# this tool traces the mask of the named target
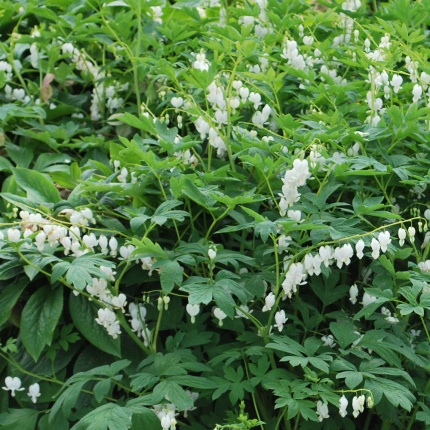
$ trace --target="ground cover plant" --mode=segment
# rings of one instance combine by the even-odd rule
[[[418,429],[430,426],[429,367],[430,258],[429,206],[430,133],[429,0],[392,2],[263,0],[230,2],[213,0],[152,1],[134,0],[5,0],[0,2],[0,310],[0,429],[275,429]]]

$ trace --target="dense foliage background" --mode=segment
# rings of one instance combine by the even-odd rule
[[[429,361],[430,261],[429,204],[430,132],[429,0],[388,2],[265,0],[231,2],[212,0],[155,1],[133,0],[5,0],[0,2],[0,211],[0,368],[3,383],[0,395],[0,429],[8,429],[236,429],[420,429],[430,425]]]

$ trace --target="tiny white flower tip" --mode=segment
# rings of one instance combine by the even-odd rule
[[[208,251],[208,255],[211,261],[212,260],[216,257],[217,254],[215,250],[211,248]]]

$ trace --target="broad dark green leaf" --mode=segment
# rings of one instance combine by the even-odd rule
[[[344,321],[342,322],[334,322],[330,323],[330,330],[339,344],[341,348],[345,349],[360,337],[360,335],[356,333],[353,322]]]
[[[57,288],[53,289],[47,285],[38,289],[30,298],[24,308],[21,318],[21,338],[26,349],[36,362],[46,345],[51,345],[53,334],[63,310],[63,288]]]
[[[183,276],[183,269],[178,262],[174,261],[170,261],[162,266],[160,276],[161,285],[164,293],[166,294],[170,293],[173,289],[175,284],[180,287],[182,282]]]
[[[156,396],[161,395],[168,400],[174,404],[175,404],[179,411],[193,408],[193,402],[191,398],[180,385],[174,382],[168,380],[164,380],[158,384],[154,388],[154,393]]]
[[[39,416],[40,412],[34,409],[27,409],[24,408],[20,409],[8,409],[8,411],[0,413],[0,428],[3,430],[35,430],[37,421]]]
[[[16,182],[27,193],[27,197],[32,200],[34,204],[46,204],[44,205],[54,204],[62,200],[60,196],[59,192],[51,180],[43,174],[37,171],[20,167],[16,167],[13,172]]]
[[[1,308],[0,317],[0,326],[5,323],[8,319],[13,308],[17,302],[21,294],[25,288],[28,284],[28,282],[22,279],[21,279],[16,282],[9,285],[0,293],[0,310]]]

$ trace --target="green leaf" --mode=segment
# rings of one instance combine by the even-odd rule
[[[189,375],[179,375],[177,376],[173,376],[169,378],[170,381],[178,383],[179,385],[197,389],[214,389],[218,386],[212,381],[206,378],[202,377],[195,376]]]
[[[363,380],[363,376],[361,372],[353,371],[343,371],[345,372],[341,372],[336,375],[336,379],[345,379],[345,383],[349,389],[353,389],[357,387]]]
[[[254,229],[257,236],[260,236],[264,244],[267,241],[270,234],[275,235],[276,235],[277,230],[277,226],[274,222],[266,220],[255,225]]]
[[[219,285],[215,285],[213,288],[213,297],[218,307],[230,318],[234,318],[234,309],[235,303],[231,295]]]
[[[161,247],[158,243],[153,243],[149,238],[145,237],[140,240],[135,238],[132,239],[132,243],[136,248],[132,255],[137,259],[147,257],[154,257],[158,259],[162,259],[167,260],[168,258],[167,254]]]
[[[122,121],[124,123],[136,128],[147,132],[153,135],[157,134],[156,133],[152,120],[144,116],[142,116],[138,118],[127,112],[126,111],[123,115],[118,118],[118,120]]]
[[[305,352],[305,348],[297,342],[292,339],[285,336],[281,336],[283,337],[278,337],[274,338],[274,343],[270,343],[266,345],[267,348],[271,348],[280,351],[293,354],[302,357]]]
[[[133,378],[131,382],[131,386],[134,391],[140,391],[147,388],[151,388],[159,381],[159,377],[158,377],[154,375],[153,374],[140,372],[139,374],[135,375],[133,375]]]
[[[193,401],[191,398],[180,385],[174,382],[168,380],[164,380],[154,387],[154,395],[158,396],[161,395],[166,399],[168,399],[171,403],[175,404],[179,411],[193,408]]]
[[[52,421],[56,416],[60,410],[61,410],[66,417],[70,417],[72,409],[75,405],[81,393],[83,386],[91,380],[88,375],[83,374],[79,374],[74,376],[80,376],[80,380],[76,382],[71,385],[66,385],[64,390],[55,402],[51,409],[50,416],[49,420]]]
[[[5,172],[11,173],[13,169],[13,166],[8,159],[7,159],[2,156],[0,156],[0,172],[6,171]]]
[[[29,282],[22,279],[20,279],[15,282],[9,285],[4,288],[0,295],[0,310],[1,308],[0,317],[0,326],[4,324],[8,319],[10,315],[13,308],[17,302],[21,294]]]
[[[107,396],[111,389],[112,385],[112,380],[110,379],[103,379],[105,380],[98,381],[95,385],[93,389],[94,395],[95,398],[98,403],[101,403],[105,396]]]
[[[107,333],[106,329],[95,321],[98,315],[96,305],[81,295],[77,296],[70,295],[69,306],[71,317],[76,327],[87,340],[97,348],[107,353],[121,358],[121,348],[120,337],[114,339]]]
[[[38,410],[32,409],[26,409],[7,409],[9,411],[0,413],[0,428],[3,430],[14,430],[18,429],[23,430],[35,430],[37,421],[40,413]]]
[[[20,187],[26,191],[28,198],[32,200],[34,204],[46,204],[44,205],[54,204],[62,200],[60,196],[59,192],[51,180],[43,174],[39,172],[21,167],[17,167],[13,171],[16,182]]]
[[[265,217],[261,215],[253,210],[244,206],[241,206],[242,209],[250,216],[256,221],[260,223],[266,221]]]
[[[22,273],[22,262],[18,260],[12,260],[10,261],[6,261],[5,263],[1,264],[0,265],[0,280],[5,281],[3,280],[8,280],[17,276]]]
[[[132,425],[130,430],[143,430],[141,429],[150,430],[162,430],[160,419],[157,416],[154,411],[148,408],[138,405],[140,406],[129,406],[128,408],[132,410],[134,409],[132,419]]]
[[[392,290],[386,290],[382,291],[378,289],[364,289],[371,294],[375,291],[380,291],[386,296],[380,296],[373,302],[369,304],[364,307],[355,315],[353,319],[356,320],[360,319],[363,315],[367,319],[373,315],[376,310],[383,304],[391,300],[392,296]]]
[[[388,272],[391,276],[395,276],[395,271],[393,263],[384,255],[381,255],[378,259],[378,261]]]
[[[400,406],[410,412],[416,400],[415,396],[403,385],[388,379],[378,378],[374,379],[370,379],[366,381],[365,388],[376,391],[379,390],[383,393],[389,402],[395,407]]]
[[[314,277],[310,286],[312,290],[323,303],[325,307],[335,302],[346,295],[348,292],[348,287],[344,285],[338,285],[339,279],[339,271],[331,271],[330,276],[324,277],[320,276],[318,277]]]
[[[32,149],[28,147],[24,146],[18,146],[8,142],[5,146],[6,146],[8,156],[17,166],[27,168],[33,159],[34,157],[34,153]],[[9,107],[14,105],[3,105],[2,109]],[[1,113],[1,108],[0,111],[0,121],[2,116]]]
[[[189,292],[189,299],[188,299],[191,304],[201,304],[199,303],[209,304],[213,296],[213,292],[212,285],[208,284],[205,282],[199,282],[196,278],[198,277],[192,277],[185,281],[180,288],[181,291]],[[202,280],[205,281],[205,279]]]
[[[183,204],[183,203],[177,200],[168,200],[170,201],[163,202],[155,211],[152,217],[151,216],[151,221],[158,225],[163,225],[168,219],[172,219],[182,221],[190,214],[188,212],[181,210],[172,210],[173,208]]]
[[[21,318],[21,338],[26,349],[36,362],[46,345],[51,345],[52,340],[55,329],[63,310],[63,288],[58,288],[52,289],[47,286],[38,289],[30,298],[24,308]]]
[[[181,286],[183,278],[183,269],[178,262],[174,261],[168,261],[167,263],[161,266],[160,280],[163,291],[166,294],[170,293],[173,289],[175,284]]]
[[[202,206],[208,210],[214,210],[213,206],[215,205],[216,201],[205,193],[204,190],[198,187],[186,178],[183,182],[182,193],[195,202],[201,206]]]
[[[86,415],[76,424],[70,430],[129,430],[131,422],[130,411],[126,408],[113,403],[108,403],[95,409]]]
[[[408,304],[399,304],[396,309],[399,309],[401,315],[408,315],[412,313],[414,313],[420,316],[424,316],[424,308],[421,306],[415,306]]]
[[[383,341],[386,337],[386,333],[380,330],[371,330],[366,332],[357,345],[362,348],[366,348],[372,350],[374,354],[378,355],[389,364],[396,367],[401,368],[401,363],[400,359],[396,353],[397,351],[396,345],[393,345],[391,342]]]
[[[354,324],[352,322],[344,321],[342,322],[334,322],[330,323],[330,330],[334,336],[341,347],[341,348],[345,349],[361,336],[355,332]]]
[[[57,281],[60,277],[66,274],[66,282],[70,285],[81,291],[85,289],[88,284],[92,285],[93,281],[93,277],[106,278],[107,276],[100,268],[99,266],[108,266],[110,267],[114,265],[113,263],[91,254],[85,254],[77,258],[72,259],[71,263],[67,261],[62,261],[56,264],[53,268],[51,281],[53,282]]]
[[[24,266],[24,270],[28,278],[32,281],[41,271],[46,265],[55,261],[62,261],[58,257],[51,255],[35,253],[28,253],[27,256],[28,261],[33,264]]]
[[[251,257],[239,252],[228,250],[222,250],[218,252],[213,261],[220,264],[225,264],[225,265],[229,264],[233,265],[237,270],[239,267],[238,262],[240,262],[251,266],[255,265],[255,260]]]

